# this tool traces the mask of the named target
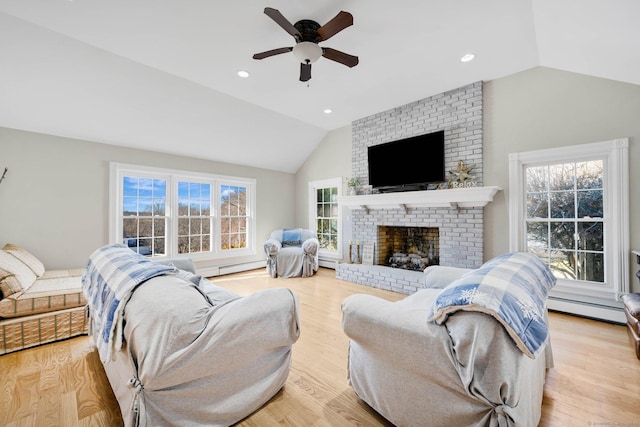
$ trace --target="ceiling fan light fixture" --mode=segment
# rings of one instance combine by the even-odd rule
[[[317,44],[312,42],[304,41],[296,44],[293,48],[293,53],[298,60],[302,63],[313,63],[319,59],[322,55],[322,48]]]

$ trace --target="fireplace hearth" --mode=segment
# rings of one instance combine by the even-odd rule
[[[421,271],[430,265],[435,265],[439,264],[439,229],[435,227],[380,226],[378,226],[378,264],[395,268],[418,271]]]

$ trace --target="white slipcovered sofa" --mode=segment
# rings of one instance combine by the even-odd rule
[[[540,342],[535,354],[527,354],[527,348],[522,349],[505,326],[480,305],[481,299],[492,300],[482,288],[471,285],[474,275],[487,270],[472,270],[432,267],[427,277],[434,281],[425,284],[431,289],[423,289],[397,302],[391,302],[369,295],[352,295],[343,302],[343,330],[350,339],[348,366],[349,382],[357,395],[379,413],[398,427],[411,426],[535,426],[539,424],[546,370],[552,367],[553,361],[548,338]],[[460,287],[468,305],[452,306],[443,304]],[[546,305],[536,319],[524,319],[524,323],[546,325]],[[492,289],[498,294],[509,280]],[[524,275],[537,281],[537,275],[524,271]],[[513,272],[512,265],[506,266],[505,271]],[[500,260],[492,267],[500,269]],[[546,295],[540,299],[546,301]]]
[[[318,257],[319,243],[316,233],[310,230],[302,229],[282,229],[272,232],[269,238],[264,244],[264,250],[267,257],[267,271],[273,277],[308,277],[313,275],[318,269],[319,262]]]
[[[97,250],[91,257],[82,284],[90,306],[91,332],[98,348],[107,376],[120,406],[125,426],[227,426],[236,423],[261,407],[281,389],[289,375],[292,346],[299,336],[298,303],[296,296],[289,289],[266,289],[245,297],[240,297],[194,274],[194,264],[188,260],[169,260],[167,271],[159,271],[156,264],[122,246],[115,245]],[[97,300],[108,298],[110,285],[100,284],[101,279],[116,281],[123,270],[128,277],[154,276],[143,280],[123,297],[124,308],[119,322],[117,307],[111,328],[116,331],[113,343],[105,343],[103,339],[105,318]],[[115,254],[108,261],[100,260],[100,250]],[[122,258],[132,261],[128,264],[121,263]],[[147,275],[147,269],[157,271]]]

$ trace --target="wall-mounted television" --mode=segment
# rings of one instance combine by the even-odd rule
[[[404,191],[426,190],[429,184],[445,181],[444,150],[444,130],[430,133],[368,147],[368,161],[369,185],[381,192]]]

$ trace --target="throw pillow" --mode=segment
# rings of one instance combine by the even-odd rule
[[[8,252],[0,249],[0,271],[4,270],[6,274],[0,273],[0,275],[13,275],[25,292],[36,280],[36,275],[30,268]]]
[[[288,247],[293,246],[300,247],[302,243],[302,231],[299,227],[298,229],[283,229],[283,233],[282,244],[283,247]]]
[[[45,271],[45,268],[42,262],[36,257],[25,249],[13,244],[8,243],[4,246],[3,250],[9,253],[15,257],[23,263],[32,270],[34,274],[38,277],[42,277]]]
[[[22,292],[22,288],[19,283],[16,279],[14,275],[10,274],[4,270],[0,268],[0,290],[1,294],[0,297],[3,299],[8,297],[14,294]]]

